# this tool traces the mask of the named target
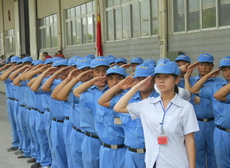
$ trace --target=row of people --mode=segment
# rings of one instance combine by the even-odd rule
[[[172,95],[172,88],[165,92],[164,86],[158,85],[154,90],[154,78],[146,78],[155,74],[155,81],[159,80],[166,82],[168,77],[174,77],[175,81],[169,85],[173,87],[173,92],[179,90],[179,94],[183,93],[183,87],[190,91],[190,84],[194,88],[198,82],[210,72],[213,67],[213,57],[209,54],[201,54],[198,59],[198,63],[190,65],[190,58],[182,54],[175,60],[180,67],[166,59],[160,59],[155,70],[154,61],[150,59],[146,60],[144,64],[142,59],[138,57],[133,58],[131,62],[133,69],[135,72],[133,77],[127,75],[125,69],[118,66],[128,67],[131,65],[119,65],[119,59],[122,64],[126,63],[124,58],[114,58],[113,56],[103,57],[98,57],[94,59],[74,57],[69,60],[56,60],[50,68],[47,64],[52,63],[51,59],[47,59],[45,65],[44,62],[34,61],[35,67],[24,65],[20,65],[10,68],[1,75],[1,80],[7,81],[8,77],[12,80],[14,85],[21,85],[17,87],[7,82],[22,95],[28,96],[28,100],[20,100],[14,95],[7,95],[9,111],[14,113],[9,115],[9,118],[14,118],[19,127],[15,131],[18,135],[21,145],[17,145],[24,153],[24,157],[32,157],[36,159],[36,163],[32,167],[44,166],[61,167],[100,167],[135,167],[145,167],[144,156],[148,167],[167,165],[171,167],[178,167],[178,163],[183,163],[180,167],[193,167],[195,159],[193,144],[193,132],[198,131],[197,120],[201,131],[195,133],[197,162],[196,163],[197,167],[206,167],[206,158],[208,158],[208,167],[216,167],[215,160],[217,160],[218,167],[228,166],[228,160],[220,161],[221,155],[216,150],[214,155],[213,131],[215,126],[213,114],[215,114],[215,110],[211,109],[214,102],[210,103],[209,97],[205,99],[192,95],[191,102],[195,108],[196,120],[194,120],[192,108],[180,99],[177,100],[186,106],[182,109],[190,108],[185,115],[190,115],[190,119],[183,122],[184,125],[180,125],[172,120],[168,119],[166,115],[168,104],[170,104],[170,110],[175,111],[171,109],[171,105],[175,97]],[[135,111],[136,107],[134,103],[134,110],[126,110],[119,109],[119,102],[117,111],[125,112],[132,111],[131,115],[123,113],[119,114],[112,110],[114,106],[118,101],[131,87],[138,92],[134,94],[131,88],[132,95],[129,100],[125,99],[122,102],[132,103],[141,101],[150,97],[158,97],[161,92],[162,109],[157,109],[163,117],[158,127],[163,127],[164,116],[167,127],[175,127],[173,131],[168,132],[167,136],[157,136],[150,133],[145,135],[145,141],[142,126],[149,132],[149,124],[143,116]],[[170,148],[165,142],[166,139],[171,146],[178,141],[186,142],[187,154],[177,155],[178,150]],[[217,128],[228,133],[229,126],[218,124]],[[199,73],[198,77],[190,77],[192,72],[197,65]],[[175,150],[175,154],[170,153],[170,160],[164,161],[165,153]],[[157,138],[159,144],[153,147],[149,146],[149,138],[154,142]],[[215,77],[210,83],[214,81],[218,83],[224,81]],[[170,100],[162,98],[167,94],[171,95]],[[155,149],[157,146],[162,148],[167,147],[163,151]],[[178,144],[182,151],[185,151],[185,146]],[[177,161],[179,156],[183,156],[182,162]],[[152,152],[155,152],[155,156],[160,156],[154,159]],[[171,74],[162,77],[158,74]],[[179,122],[184,120],[184,118],[178,118]],[[167,131],[160,129],[162,134]],[[185,125],[188,130],[183,131]],[[30,61],[23,60],[24,64]],[[158,145],[162,143],[162,139],[164,146]],[[174,85],[178,83],[179,88]],[[69,61],[69,67],[62,67],[68,65]],[[146,116],[151,118],[151,114]],[[218,153],[218,158],[214,156]],[[114,61],[117,65],[113,66]],[[179,75],[182,79],[178,80]],[[226,142],[230,139],[225,138]],[[145,147],[146,140],[147,152]],[[160,89],[159,93],[155,91]],[[137,85],[140,81],[144,81]],[[34,111],[39,113],[32,113]]]

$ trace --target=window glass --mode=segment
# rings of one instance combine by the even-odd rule
[[[106,0],[106,7],[110,7],[113,6],[113,0]]]
[[[174,0],[173,3],[174,19],[174,32],[186,31],[185,30],[185,7],[184,0]]]
[[[122,9],[119,8],[115,9],[115,39],[117,39],[117,40],[122,38],[122,21],[121,14],[121,10]]]
[[[147,36],[151,35],[149,33],[149,27],[150,29],[149,24],[149,6],[148,8],[149,4],[148,1],[142,1],[144,2],[140,2],[141,14],[141,36]]]
[[[106,12],[107,27],[107,40],[109,40],[109,41],[114,39],[114,32],[113,27],[114,29],[113,20],[113,10],[110,10]]]
[[[77,44],[81,44],[82,43],[82,39],[81,28],[81,19],[77,19],[76,25],[77,31]]]
[[[84,4],[82,5],[81,6],[81,12],[82,16],[84,14],[86,14],[86,5]]]
[[[67,22],[66,25],[67,39],[67,45],[71,45],[71,22]]]
[[[188,30],[192,30],[199,29],[200,27],[199,22],[200,24],[199,17],[200,6],[199,3],[200,5],[200,0],[188,0]]]
[[[203,0],[202,9],[202,15],[203,19],[202,26],[204,28],[216,27],[216,4],[215,0]]]
[[[87,13],[91,13],[93,11],[92,8],[92,2],[88,2],[90,3],[87,3]]]
[[[88,30],[87,39],[87,43],[93,43],[93,37],[94,31],[93,33],[94,28],[93,15],[89,15],[91,16],[88,16]]]
[[[223,26],[230,25],[230,0],[220,0],[220,26]]]
[[[77,36],[76,38],[77,35],[76,30],[77,32],[76,25],[76,20],[73,20],[72,23],[72,44],[75,45],[77,44]]]
[[[132,4],[131,8],[132,12],[131,10],[132,14],[132,37],[139,37],[140,35],[140,23],[139,8],[139,3],[134,3],[136,4]]]
[[[151,30],[152,28],[151,33],[153,35],[159,34],[158,33],[158,5],[157,0],[153,0],[151,1],[151,5],[152,9],[151,7],[152,13],[151,12],[152,18],[152,25]]]
[[[77,6],[75,12],[76,10],[76,16],[80,16],[81,14],[81,10],[80,6]]]
[[[122,11],[123,25],[123,31],[122,36],[123,34],[123,39],[131,38],[130,37],[130,11],[129,6],[124,6],[123,8],[122,6]]]
[[[87,42],[87,21],[86,17],[83,17],[82,20],[82,26],[83,40],[83,44],[86,44]]]
[[[114,0],[114,5],[119,5],[121,3],[120,0]]]

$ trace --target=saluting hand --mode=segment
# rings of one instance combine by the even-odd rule
[[[206,75],[205,76],[209,78],[213,78],[219,75],[221,70],[222,69],[218,69],[214,70],[210,72]]]
[[[125,90],[126,90],[132,87],[134,83],[134,77],[133,79],[131,75],[127,77],[121,81],[117,84],[120,89]]]

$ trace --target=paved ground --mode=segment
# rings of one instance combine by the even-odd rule
[[[27,161],[29,159],[18,159],[14,152],[7,152],[7,148],[11,146],[11,135],[10,126],[7,115],[6,100],[5,94],[4,94],[0,92],[0,168],[30,168],[32,164],[28,164]]]

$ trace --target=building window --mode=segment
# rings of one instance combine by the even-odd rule
[[[67,46],[77,45],[86,44],[91,44],[95,42],[95,24],[94,6],[94,2],[92,1],[93,2],[89,2],[66,10],[66,42]]]
[[[107,0],[106,3],[106,27],[107,41],[111,41],[125,39],[144,37],[149,37],[152,35],[157,35],[158,33],[158,5],[157,0]]]
[[[39,37],[40,37],[39,39],[41,47],[42,48],[52,48],[57,47],[57,14],[53,14],[55,15],[52,15],[39,19]]]
[[[230,0],[174,0],[172,1],[173,9],[173,16],[174,32],[184,32],[192,30],[201,30],[211,28],[218,28],[222,26],[229,26],[230,24],[230,18],[228,17],[230,14]]]
[[[14,33],[14,29],[9,29],[11,30],[8,30],[5,32],[6,36],[5,35],[6,43],[6,53],[14,53],[15,51],[15,44]]]

